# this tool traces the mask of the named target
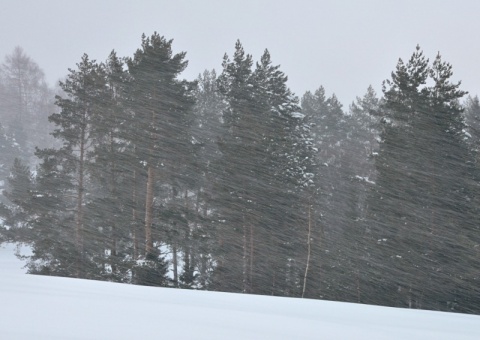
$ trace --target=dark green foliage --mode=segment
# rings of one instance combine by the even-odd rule
[[[308,279],[304,296],[314,298],[334,298],[327,293],[332,288],[329,282],[330,268],[338,267],[338,254],[336,249],[341,249],[336,245],[343,240],[340,236],[345,226],[343,219],[344,213],[340,214],[337,212],[345,210],[343,206],[344,198],[341,186],[346,178],[341,176],[341,158],[344,145],[339,144],[344,141],[346,133],[344,125],[345,119],[342,107],[335,95],[326,98],[324,86],[320,86],[314,93],[306,92],[302,98],[302,112],[305,116],[305,120],[310,123],[311,136],[315,154],[315,166],[311,171],[315,179],[315,185],[309,200],[311,208],[311,251],[310,278]],[[330,263],[329,256],[334,257],[334,264]],[[338,283],[334,283],[334,287],[338,287]]]
[[[33,147],[25,140],[21,150],[12,133],[31,128],[26,117],[36,111],[32,105],[48,109],[48,100],[31,100],[24,103],[3,101],[15,89],[5,78],[0,78],[1,114],[16,106],[24,121],[16,127],[8,120],[0,128],[0,179],[8,176],[0,209],[2,227],[0,240],[27,243],[33,252],[26,259],[29,273],[94,279],[148,285],[325,299],[404,307],[479,313],[480,231],[477,221],[480,211],[479,175],[480,107],[478,97],[469,97],[462,108],[460,101],[466,94],[452,79],[452,67],[438,56],[430,64],[418,46],[408,62],[399,61],[389,80],[384,81],[383,98],[378,98],[372,86],[345,111],[335,94],[327,98],[323,86],[302,96],[301,104],[287,86],[287,76],[272,61],[267,49],[256,64],[238,41],[231,59],[225,54],[220,75],[206,70],[194,83],[178,79],[187,66],[184,52],[173,54],[172,42],[155,33],[149,37],[143,35],[141,45],[132,58],[120,59],[113,50],[104,63],[96,63],[85,55],[60,86],[63,93],[56,97],[57,110],[49,118],[58,147],[36,148],[37,161],[27,163],[12,156]],[[39,86],[42,74],[32,69],[31,81]]]
[[[127,282],[130,275],[129,272],[133,264],[133,246],[130,240],[132,225],[132,199],[131,190],[132,174],[136,170],[133,164],[128,160],[130,149],[126,129],[128,114],[125,95],[128,84],[128,74],[124,69],[124,65],[113,50],[104,65],[105,88],[99,88],[104,91],[100,111],[95,115],[91,133],[94,140],[94,148],[88,155],[93,159],[90,168],[92,187],[90,191],[92,198],[88,201],[86,216],[87,222],[95,231],[96,235],[90,244],[95,244],[95,260],[101,267],[101,275],[113,281]]]
[[[25,241],[32,247],[32,255],[28,260],[27,266],[29,273],[72,277],[75,276],[74,268],[74,260],[78,255],[73,238],[74,232],[72,211],[76,205],[71,195],[74,190],[72,168],[68,153],[58,150],[46,149],[37,151],[37,156],[43,160],[37,170],[35,190],[32,200],[31,207],[36,217],[30,228]]]
[[[23,242],[24,234],[25,229],[29,227],[32,220],[32,214],[31,205],[34,185],[32,175],[28,167],[21,162],[22,161],[15,157],[8,179],[8,189],[3,192],[3,194],[9,202],[5,204],[1,202],[0,209],[1,209],[0,216],[4,219],[3,224],[9,228],[3,231],[3,239],[12,242]]]
[[[169,286],[169,281],[166,276],[168,269],[164,258],[156,254],[150,253],[147,259],[143,261],[144,260],[137,261],[135,265],[135,284],[151,286]]]
[[[458,268],[458,263],[469,263],[469,267],[476,265],[474,244],[479,235],[475,235],[473,198],[476,194],[472,185],[475,175],[471,154],[464,140],[464,125],[458,100],[466,94],[459,89],[459,85],[451,82],[451,66],[437,56],[431,67],[418,48],[406,66],[400,60],[396,72],[384,88],[386,116],[379,155],[376,161],[378,176],[375,188],[369,201],[370,208],[368,222],[370,263],[374,269],[365,276],[369,283],[365,285],[377,288],[380,294],[368,294],[364,302],[371,303],[385,303],[394,306],[450,310],[475,311],[479,307],[471,301],[476,291],[468,291],[469,281],[475,279]],[[428,76],[433,82],[433,86],[425,86]],[[435,288],[426,288],[432,286],[435,281]],[[457,294],[460,289],[464,294]]]
[[[175,166],[175,154],[183,148],[187,148],[189,141],[181,127],[186,127],[190,118],[188,114],[193,102],[191,91],[194,84],[184,81],[180,81],[176,78],[184,71],[188,63],[185,59],[186,52],[179,53],[174,55],[172,51],[172,40],[167,40],[155,32],[151,37],[142,36],[142,48],[138,49],[133,58],[127,60],[128,70],[132,80],[129,89],[132,100],[131,107],[133,111],[134,127],[139,130],[133,132],[141,131],[148,138],[137,138],[140,159],[147,160],[153,157],[154,150],[162,150],[162,156],[154,163],[155,167],[162,163],[172,171]]]
[[[191,121],[190,111],[194,101],[192,97],[192,90],[195,84],[185,81],[180,81],[176,78],[186,67],[188,62],[184,60],[185,56],[184,52],[173,55],[171,46],[173,42],[155,33],[150,37],[142,36],[142,47],[135,53],[134,58],[127,61],[129,73],[132,79],[129,89],[132,99],[130,104],[133,112],[132,118],[136,131],[132,131],[132,136],[140,131],[144,134],[141,138],[132,138],[135,145],[135,152],[140,162],[144,163],[148,172],[145,203],[146,207],[145,218],[146,256],[154,256],[153,221],[154,210],[153,195],[155,189],[156,175],[158,169],[160,177],[175,186],[186,183],[189,172],[187,168],[189,158],[192,152],[191,147],[191,139],[187,132]]]
[[[218,226],[219,262],[215,272],[217,289],[279,295],[293,295],[298,294],[300,272],[303,265],[295,262],[298,252],[303,252],[297,245],[300,236],[298,209],[300,199],[293,190],[300,181],[292,163],[289,159],[296,151],[292,142],[295,138],[294,129],[298,121],[292,113],[299,111],[298,101],[286,86],[287,77],[276,66],[272,66],[269,53],[265,52],[255,69],[250,55],[246,55],[241,44],[237,42],[232,60],[224,56],[223,72],[219,78],[219,88],[229,104],[223,115],[227,133],[219,140],[219,149],[222,155],[215,166],[216,175],[214,203],[219,222]]]

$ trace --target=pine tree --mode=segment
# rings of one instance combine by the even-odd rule
[[[299,111],[298,102],[286,85],[287,77],[279,70],[279,66],[272,66],[268,51],[265,52],[253,71],[252,57],[246,54],[240,42],[237,41],[232,61],[225,55],[223,65],[223,71],[219,79],[219,88],[229,104],[223,115],[227,133],[219,140],[219,147],[222,157],[216,164],[215,205],[218,216],[219,258],[215,274],[216,289],[267,294],[298,294],[299,268],[288,261],[295,258],[296,243],[298,232],[295,228],[297,220],[296,201],[293,191],[292,164],[289,158],[293,151],[294,128],[297,121],[293,114]]]
[[[345,126],[345,116],[343,112],[342,105],[334,94],[327,99],[324,87],[320,86],[314,93],[306,92],[302,98],[302,112],[312,125],[311,134],[315,151],[315,161],[317,165],[315,185],[315,194],[312,198],[312,213],[314,226],[311,237],[311,277],[305,290],[305,296],[312,298],[323,298],[338,299],[331,290],[336,289],[338,285],[335,281],[338,277],[331,271],[340,266],[338,262],[341,238],[342,231],[345,227],[344,215],[337,212],[344,211],[344,204],[343,187],[346,182],[342,176],[340,167],[346,135]],[[334,281],[329,279],[335,277]]]
[[[376,286],[378,291],[369,296],[364,302],[385,303],[396,306],[448,310],[454,308],[468,310],[476,307],[467,301],[472,291],[463,295],[455,293],[467,287],[454,268],[458,261],[471,261],[472,249],[464,239],[473,232],[471,227],[472,211],[471,203],[473,195],[471,181],[474,175],[468,150],[463,138],[464,128],[459,100],[466,93],[459,89],[460,83],[451,83],[451,65],[442,61],[439,54],[430,68],[419,46],[409,61],[406,65],[400,60],[391,80],[386,82],[384,88],[386,117],[381,139],[379,155],[376,159],[378,176],[373,194],[369,201],[370,251],[373,255],[369,260],[372,266],[366,285]],[[426,286],[437,286],[437,290],[425,290]],[[432,80],[433,86],[426,86],[428,78]]]
[[[362,98],[358,97],[356,98],[356,102],[352,102],[350,107],[350,111],[352,115],[368,115],[374,117],[379,115],[380,113],[379,111],[380,101],[375,91],[370,84],[366,93]]]
[[[60,86],[65,93],[65,97],[56,96],[56,105],[60,108],[61,112],[52,114],[49,119],[56,127],[52,135],[63,142],[63,147],[57,152],[63,156],[62,161],[70,163],[72,167],[75,174],[75,191],[74,235],[71,235],[76,246],[76,261],[73,267],[77,277],[83,277],[87,275],[87,268],[90,259],[87,255],[85,247],[87,243],[85,237],[91,234],[86,231],[85,218],[86,193],[88,188],[89,178],[89,168],[91,161],[89,151],[92,147],[94,142],[93,127],[94,118],[101,109],[104,81],[103,70],[95,61],[91,61],[85,53],[81,58],[81,62],[77,64],[78,70],[71,70],[65,82],[60,82]]]
[[[33,218],[31,206],[34,185],[32,175],[28,167],[22,163],[20,159],[16,158],[10,170],[10,175],[8,178],[8,188],[2,193],[8,201],[7,205],[1,202],[0,213],[3,220],[3,225],[7,228],[3,233],[4,239],[14,242],[26,242],[26,233],[31,224]]]
[[[330,277],[335,277],[335,281],[329,283],[329,287],[334,287],[335,298],[342,301],[350,301],[361,302],[364,288],[361,284],[361,277],[368,267],[364,259],[366,255],[364,250],[365,234],[365,220],[367,209],[367,194],[375,184],[376,178],[374,160],[378,150],[378,122],[379,101],[373,88],[369,86],[365,95],[361,98],[357,97],[356,101],[350,107],[350,114],[345,115],[342,129],[345,133],[341,142],[341,151],[337,176],[342,180],[335,187],[340,192],[341,202],[338,206],[337,211],[342,211],[339,226],[341,226],[335,234],[335,238],[339,240],[338,245],[338,250],[330,251],[329,255],[334,257],[333,262],[336,269],[330,272]]]
[[[279,65],[272,65],[269,51],[265,50],[253,73],[256,105],[262,104],[264,130],[259,134],[264,140],[259,142],[264,145],[264,151],[263,160],[266,171],[258,172],[255,179],[262,181],[268,185],[264,188],[259,188],[256,199],[264,216],[265,220],[257,224],[255,242],[263,245],[258,252],[262,255],[265,245],[272,250],[268,252],[268,261],[261,261],[257,259],[253,264],[254,277],[252,277],[262,289],[256,288],[258,293],[280,295],[298,295],[298,282],[304,268],[305,253],[303,249],[303,227],[307,225],[308,209],[304,209],[305,201],[305,195],[298,189],[312,173],[308,169],[312,148],[304,139],[299,140],[297,131],[298,121],[296,115],[300,110],[298,99],[290,90],[287,85],[288,77],[281,71]],[[292,158],[296,158],[297,162],[292,162]],[[257,160],[256,165],[263,163]]]
[[[32,255],[28,257],[27,267],[29,273],[35,274],[71,277],[77,277],[78,273],[75,266],[78,262],[77,245],[74,238],[75,232],[74,216],[72,212],[76,210],[75,193],[76,162],[72,161],[70,152],[65,149],[42,149],[35,152],[41,161],[37,169],[34,192],[31,201],[31,206],[35,217],[28,234],[27,240],[32,250]],[[88,275],[85,270],[85,276],[93,277]]]
[[[137,128],[145,133],[147,137],[140,139],[136,139],[140,161],[144,163],[147,170],[147,178],[145,200],[145,258],[154,267],[152,271],[146,270],[142,282],[149,284],[164,284],[164,279],[165,264],[160,256],[158,248],[154,247],[154,232],[153,228],[155,187],[158,168],[162,169],[160,176],[164,179],[170,178],[178,169],[177,159],[187,152],[189,140],[186,133],[186,127],[189,118],[188,114],[193,103],[191,96],[192,84],[185,81],[180,81],[176,78],[187,66],[184,52],[173,55],[172,50],[172,40],[167,40],[155,32],[151,37],[142,36],[142,47],[138,49],[133,58],[127,61],[129,72],[132,78],[132,107]]]
[[[477,310],[480,305],[471,302],[471,297],[479,293],[470,283],[478,278],[479,262],[476,255],[475,246],[480,239],[478,235],[478,226],[473,222],[476,218],[478,210],[473,202],[478,193],[477,188],[473,185],[478,176],[474,161],[474,154],[470,151],[465,139],[465,132],[466,128],[463,116],[463,109],[460,104],[460,99],[468,93],[460,89],[461,82],[454,83],[450,80],[453,74],[452,67],[449,63],[443,61],[438,52],[430,70],[430,76],[434,83],[430,92],[431,107],[433,120],[428,120],[424,125],[431,129],[436,128],[438,136],[442,135],[443,139],[439,141],[439,137],[432,138],[433,151],[437,159],[431,161],[431,168],[430,191],[434,196],[429,199],[430,224],[429,228],[430,236],[427,259],[430,263],[434,262],[434,269],[429,278],[433,282],[441,282],[442,289],[436,294],[425,292],[427,299],[437,299],[437,303],[433,304],[433,308],[446,308],[452,310],[467,311],[471,312]],[[462,270],[458,270],[458,262],[467,263],[467,268],[472,268],[466,273]]]
[[[112,50],[104,66],[105,88],[98,89],[103,91],[101,109],[94,115],[91,134],[95,145],[88,155],[92,158],[91,171],[91,179],[94,189],[91,190],[89,203],[86,208],[86,218],[91,226],[95,226],[98,236],[91,240],[91,246],[97,247],[93,253],[97,254],[95,262],[102,267],[102,276],[117,281],[127,281],[131,273],[132,264],[131,223],[131,183],[133,170],[128,152],[129,142],[126,138],[127,103],[126,92],[128,81],[128,75],[124,68],[122,60]]]
[[[252,199],[246,196],[244,187],[250,171],[246,168],[250,165],[248,151],[245,146],[251,138],[250,133],[245,127],[247,119],[242,119],[242,113],[250,111],[253,85],[251,76],[253,63],[251,55],[246,55],[241,43],[237,41],[232,62],[225,53],[222,64],[223,70],[218,79],[218,88],[229,104],[222,116],[228,132],[219,139],[219,147],[222,157],[215,165],[214,169],[216,178],[214,190],[215,194],[212,198],[216,209],[218,224],[218,241],[217,264],[214,275],[215,289],[225,291],[247,291],[247,227],[243,221],[245,213],[244,202],[253,203]]]
[[[188,251],[190,255],[190,268],[186,268],[183,274],[185,278],[181,281],[188,286],[188,280],[194,279],[197,287],[207,289],[212,283],[211,273],[215,265],[216,237],[217,232],[214,214],[211,208],[213,189],[215,178],[214,165],[221,157],[217,142],[220,137],[225,135],[225,127],[222,114],[226,108],[226,104],[224,98],[218,89],[216,71],[206,71],[197,78],[197,87],[195,91],[195,106],[193,110],[195,119],[191,127],[192,143],[197,147],[194,158],[196,173],[196,193],[191,206],[194,216],[193,224]],[[194,271],[198,271],[198,275],[194,278]]]

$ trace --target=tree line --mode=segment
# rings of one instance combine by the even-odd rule
[[[24,156],[13,159],[20,141],[29,141],[23,121],[27,105],[2,109],[5,163],[12,162],[0,212],[3,219],[2,239],[29,244],[33,253],[26,256],[28,273],[103,280],[136,284],[335,300],[393,306],[473,313],[480,313],[478,280],[480,275],[479,188],[480,103],[477,97],[469,97],[452,78],[452,66],[437,55],[431,63],[418,46],[407,63],[400,59],[390,78],[383,83],[383,96],[379,98],[371,86],[345,110],[335,95],[328,97],[322,86],[297,98],[287,86],[288,77],[272,61],[267,49],[256,63],[237,40],[233,55],[224,55],[221,72],[206,71],[193,81],[179,79],[188,64],[185,52],[174,54],[171,41],[156,33],[142,37],[141,46],[132,57],[120,58],[113,50],[104,63],[91,60],[86,53],[60,84],[46,127],[35,133],[51,131],[52,140],[35,148],[36,161]],[[0,94],[12,88],[3,76]],[[3,120],[14,112],[15,119]]]

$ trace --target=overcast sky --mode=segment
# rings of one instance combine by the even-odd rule
[[[462,80],[463,88],[473,94],[480,94],[480,50],[478,35],[480,31],[480,0],[367,0],[336,1],[306,0],[206,0],[202,1],[190,0],[83,0],[79,1],[57,0],[0,0],[0,54],[1,60],[18,45],[42,68],[51,84],[67,74],[67,68],[74,68],[84,52],[94,59],[104,61],[111,50],[115,49],[119,56],[131,56],[140,45],[142,32],[150,35],[155,31],[174,41],[174,52],[186,51],[189,66],[182,76],[190,80],[206,69],[220,69],[224,53],[233,54],[236,39],[240,39],[246,51],[257,60],[265,48],[269,49],[274,64],[282,64],[281,68],[289,77],[289,85],[296,94],[301,95],[307,90],[313,91],[322,84],[329,95],[334,92],[344,104],[348,105],[357,96],[362,96],[370,83],[380,93],[382,80],[389,77],[399,58],[408,59],[418,43],[432,60],[439,50],[444,59],[453,65],[454,80]]]

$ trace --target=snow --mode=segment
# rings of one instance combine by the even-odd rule
[[[364,177],[357,175],[356,174],[355,178],[361,181],[363,181],[370,184],[375,184],[375,182],[370,180],[369,177]]]
[[[290,115],[294,118],[302,119],[306,116],[305,115],[299,112],[294,112]]]
[[[462,131],[468,138],[472,138],[472,136],[469,132],[464,129]]]
[[[0,278],[0,297],[2,304],[0,311],[0,333],[2,339],[129,339],[133,338],[218,339],[418,339],[480,339],[480,316],[392,308],[304,299],[297,299],[147,287],[65,278],[25,275],[21,262],[14,257],[12,244],[0,247],[0,264],[2,271]]]

